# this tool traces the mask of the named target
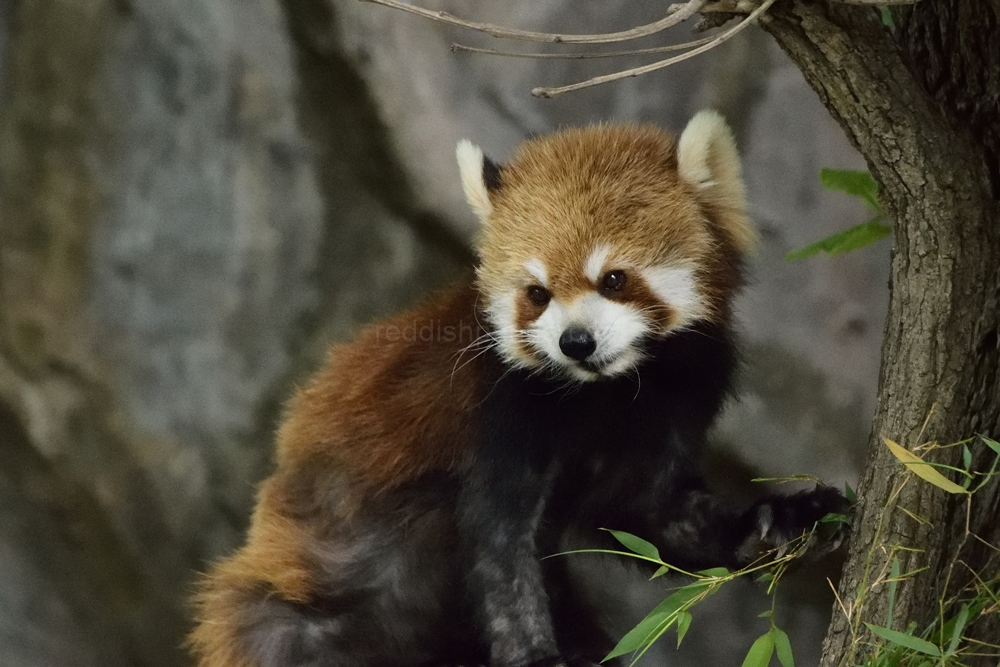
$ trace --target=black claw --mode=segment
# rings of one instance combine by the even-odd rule
[[[803,535],[812,532],[807,546],[809,555],[815,559],[836,550],[850,534],[850,525],[844,522],[818,523],[829,514],[849,514],[852,506],[838,489],[826,486],[819,486],[814,489],[786,496],[772,496],[759,502],[750,510],[754,529],[739,547],[738,554],[741,561],[750,562],[769,550],[777,549]]]

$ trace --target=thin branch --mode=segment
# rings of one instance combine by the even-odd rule
[[[829,585],[842,612],[847,620],[851,620],[851,614],[845,606],[839,594],[836,586],[834,586],[833,582],[827,577],[827,582]]]
[[[716,36],[710,36],[689,42],[671,45],[624,51],[569,53],[544,53],[504,51],[474,47],[455,43],[450,46],[452,52],[466,52],[508,57],[540,59],[581,59],[621,57],[678,51],[695,48],[713,40]]]
[[[702,15],[716,13],[749,14],[754,9],[754,4],[748,0],[719,0],[712,2],[708,2],[699,11]],[[831,0],[843,4],[876,6],[901,5],[914,5],[919,0]],[[681,8],[686,3],[675,3],[668,6],[668,14]]]
[[[691,0],[682,4],[672,5],[668,12],[667,16],[655,22],[620,32],[600,34],[583,34],[579,35],[547,33],[519,30],[491,24],[464,20],[446,12],[431,10],[396,0],[360,0],[393,8],[429,19],[486,33],[495,37],[535,42],[591,44],[626,41],[654,34],[680,23],[699,12],[708,0]]]
[[[633,77],[663,68],[682,61],[705,52],[721,44],[734,36],[752,23],[773,4],[776,0],[767,0],[755,9],[750,15],[734,27],[703,45],[683,54],[647,65],[607,75],[600,76],[578,83],[560,87],[540,87],[532,89],[531,94],[536,97],[548,98],[564,93],[582,89],[629,77]]]
[[[750,0],[716,0],[718,1],[708,2],[698,11],[703,15],[713,13],[746,14],[750,14],[757,5]],[[685,3],[675,3],[668,6],[668,14],[677,11],[684,6]]]

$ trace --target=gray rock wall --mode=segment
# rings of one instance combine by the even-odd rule
[[[0,4],[0,660],[11,667],[186,664],[178,644],[188,624],[185,598],[197,570],[239,543],[252,503],[254,485],[268,470],[271,438],[284,397],[320,360],[328,342],[347,338],[361,324],[413,301],[470,265],[474,223],[461,197],[453,155],[455,140],[469,136],[500,160],[524,137],[566,125],[608,120],[644,120],[678,130],[696,109],[715,105],[731,119],[743,150],[752,208],[763,239],[741,307],[747,364],[743,393],[718,426],[720,484],[758,474],[813,473],[835,482],[854,478],[872,410],[888,261],[884,245],[845,257],[786,264],[784,252],[863,219],[864,212],[847,198],[820,191],[816,174],[821,166],[859,166],[859,160],[791,65],[760,33],[748,32],[709,55],[652,75],[547,101],[526,94],[535,85],[573,81],[638,61],[539,61],[450,54],[452,40],[497,47],[501,43],[351,0],[23,0]],[[659,7],[618,1],[580,6],[561,0],[499,4],[440,2],[435,7],[500,23],[570,32],[619,29],[656,18]],[[689,647],[670,664],[734,663],[757,632],[758,593],[748,586],[692,625]],[[802,665],[815,653],[829,603],[798,592],[788,622]],[[655,602],[660,590],[615,585],[593,594],[633,616]],[[720,623],[730,629],[725,643],[703,631]]]
[[[322,237],[322,203],[308,146],[298,127],[294,99],[296,72],[280,8],[275,2],[194,2],[190,0],[137,0],[106,47],[104,91],[116,103],[103,111],[122,149],[104,159],[98,175],[105,198],[92,246],[90,314],[95,327],[97,355],[107,364],[114,402],[128,417],[140,465],[148,472],[156,504],[165,508],[170,539],[194,547],[199,557],[218,554],[234,542],[232,517],[245,513],[248,483],[262,472],[260,448],[247,449],[247,440],[259,429],[259,408],[287,373],[301,319],[314,310],[320,296],[311,278],[320,259],[315,251]]]

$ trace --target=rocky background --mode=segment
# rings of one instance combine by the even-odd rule
[[[453,40],[497,48],[503,43],[353,0],[6,0],[0,3],[0,664],[10,667],[116,667],[190,664],[179,644],[188,624],[185,598],[197,571],[241,542],[257,481],[268,471],[271,437],[284,397],[316,366],[327,345],[443,284],[472,262],[473,219],[463,203],[452,152],[457,139],[469,136],[500,160],[524,137],[568,125],[607,120],[644,120],[678,131],[693,111],[714,105],[733,123],[743,154],[752,212],[763,239],[741,307],[746,363],[741,396],[720,422],[711,468],[718,483],[737,495],[753,493],[748,477],[811,473],[837,484],[856,478],[873,408],[888,270],[886,243],[846,256],[785,263],[783,253],[864,219],[865,211],[847,197],[820,190],[819,168],[863,166],[793,66],[755,29],[710,53],[655,74],[546,101],[528,96],[532,86],[571,82],[635,62],[602,60],[542,61],[449,53]],[[592,32],[626,28],[661,16],[660,2],[536,0],[484,4],[452,0],[424,4],[465,16],[537,30]],[[746,585],[697,615],[682,651],[659,658],[671,665],[736,664],[767,623],[756,616],[768,606],[758,587]],[[799,665],[814,663],[831,604],[822,572],[802,572],[783,597],[778,623],[791,633]],[[622,613],[622,631],[656,602],[663,588],[619,585],[628,573],[602,563],[594,595]],[[685,27],[638,46],[689,37]]]

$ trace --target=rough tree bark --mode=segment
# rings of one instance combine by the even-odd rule
[[[928,568],[900,584],[893,617],[925,626],[937,616],[944,585],[961,586],[973,570],[992,577],[997,573],[997,551],[966,535],[966,500],[920,482],[908,483],[895,501],[889,500],[901,467],[881,442],[883,435],[911,447],[922,442],[951,443],[978,433],[995,438],[1000,434],[1000,356],[997,343],[1000,308],[1000,170],[998,164],[1000,53],[994,40],[1000,17],[998,0],[921,0],[910,10],[897,12],[895,29],[887,28],[874,8],[798,0],[776,3],[762,25],[792,58],[867,161],[880,187],[882,205],[895,220],[890,307],[886,324],[879,396],[865,472],[859,486],[854,535],[838,592],[845,606],[851,611],[872,548],[883,559],[894,544],[916,550],[898,552],[902,573]],[[852,634],[865,627],[857,622],[886,623],[886,597],[879,588],[849,620],[838,605],[824,645],[823,667],[858,663],[861,656],[852,654]],[[974,496],[968,530],[994,545],[1000,544],[1000,485],[992,483]],[[993,614],[969,630],[975,638],[996,643],[1000,614]],[[936,451],[934,461],[962,466],[960,447]],[[993,453],[978,451],[972,468],[988,470]],[[948,565],[958,558],[962,561],[946,585]],[[916,521],[901,508],[927,520]]]

